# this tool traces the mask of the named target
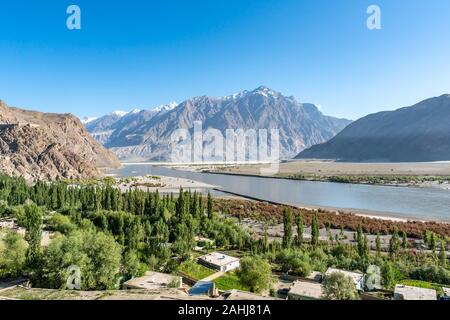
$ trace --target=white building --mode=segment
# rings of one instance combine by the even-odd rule
[[[437,294],[436,290],[416,287],[398,284],[395,288],[394,295],[394,300],[415,300],[413,301],[422,300],[437,300]]]
[[[355,284],[357,290],[360,291],[364,291],[364,285],[365,287],[364,278],[364,273],[346,271],[344,270],[332,268],[328,268],[328,269],[325,274],[325,277],[329,276],[334,273],[340,273],[345,275],[346,276],[351,278]]]
[[[211,253],[203,256],[198,259],[199,263],[204,265],[207,267],[220,271],[227,272],[236,269],[240,267],[240,259],[216,252]]]

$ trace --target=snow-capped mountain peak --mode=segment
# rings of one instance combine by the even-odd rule
[[[163,111],[165,112],[170,111],[174,109],[178,106],[178,103],[176,102],[171,102],[171,103],[157,107],[152,110],[153,111],[156,113],[162,112]]]
[[[276,97],[280,94],[279,93],[265,86],[261,86],[250,93],[255,94],[257,94],[262,95],[266,97],[273,96],[271,97]]]
[[[141,112],[141,110],[136,108],[132,110],[127,114],[136,114]]]
[[[281,94],[265,86],[261,86],[256,89],[252,91],[245,90],[234,94],[222,97],[221,99],[226,100],[235,100],[240,99],[249,95],[261,95],[267,97],[272,97],[276,98]]]
[[[122,117],[128,113],[128,112],[120,110],[116,110],[118,111],[114,111],[110,114],[113,115],[117,116]]]

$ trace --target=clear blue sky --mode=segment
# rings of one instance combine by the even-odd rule
[[[118,109],[149,108],[199,95],[221,96],[266,85],[287,95],[294,95],[300,102],[312,102],[320,105],[326,114],[354,119],[372,112],[406,106],[428,97],[450,92],[450,0],[370,0],[234,0],[146,1],[66,0],[45,1],[15,0],[0,2],[0,98],[11,105],[53,112],[71,112],[79,116],[98,116]],[[366,28],[366,10],[369,4],[379,4],[382,10],[382,31],[371,31]],[[82,12],[82,31],[69,31],[66,27],[66,8],[71,4],[80,5]]]

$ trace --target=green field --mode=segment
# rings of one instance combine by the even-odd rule
[[[200,280],[205,278],[215,273],[215,271],[197,263],[198,262],[192,261],[186,261],[179,266],[179,270],[188,276],[196,280]]]
[[[246,287],[241,284],[238,277],[235,273],[229,273],[215,280],[214,281],[216,285],[216,286],[219,290],[228,291],[226,290],[236,289],[244,291],[249,291],[249,288]]]

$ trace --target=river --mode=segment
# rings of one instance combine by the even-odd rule
[[[147,164],[127,164],[121,168],[110,172],[120,177],[151,175],[170,176],[195,180],[214,185],[220,186],[220,189],[255,198],[281,203],[304,206],[348,209],[358,211],[380,213],[402,218],[450,221],[450,191],[433,188],[417,188],[363,185],[322,182],[300,181],[294,180],[213,174],[190,171],[184,171]]]

